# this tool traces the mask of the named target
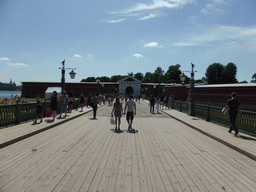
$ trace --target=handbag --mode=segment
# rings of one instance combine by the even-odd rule
[[[114,124],[115,123],[114,119],[113,114],[111,114],[110,121],[111,124]]]

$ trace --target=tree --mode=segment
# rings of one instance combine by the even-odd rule
[[[94,77],[87,77],[86,79],[82,79],[81,82],[95,82],[96,80],[96,78]]]
[[[229,63],[224,67],[223,74],[223,83],[236,83],[238,82],[236,78],[237,70],[237,69],[236,65],[230,62],[231,63]]]
[[[178,69],[181,67],[180,64],[175,64],[177,65],[173,65],[169,66],[169,67],[164,76],[165,78],[165,82],[170,83],[180,83],[180,79],[181,71]]]
[[[256,83],[256,73],[254,73],[252,77],[251,83]]]
[[[161,67],[157,67],[155,71],[152,75],[152,82],[155,83],[160,83],[164,81],[164,74],[163,76],[164,72]]]
[[[106,76],[103,76],[98,78],[101,82],[109,82],[110,80],[110,78]]]
[[[143,74],[139,72],[135,74],[134,77],[135,78],[141,81],[143,80]]]
[[[224,66],[222,64],[218,63],[214,63],[210,65],[209,65],[206,71],[206,78],[208,83],[211,84],[219,84],[223,83],[223,76]]]
[[[133,72],[129,73],[128,72],[128,76],[134,77],[132,76],[134,76]]]
[[[146,72],[144,78],[143,79],[143,83],[151,83],[152,81],[152,76],[153,76],[151,72]]]
[[[214,63],[207,68],[206,73],[206,78],[208,83],[211,84],[219,84],[232,83],[236,83],[238,82],[236,78],[237,69],[236,65],[230,62],[225,66],[219,63]]]
[[[110,81],[111,82],[116,82],[124,78],[125,77],[127,76],[115,75],[113,76],[111,76]]]

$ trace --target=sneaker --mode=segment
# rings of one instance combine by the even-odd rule
[[[233,135],[238,136],[238,132],[237,132]]]
[[[231,130],[227,131],[230,133],[233,131]]]

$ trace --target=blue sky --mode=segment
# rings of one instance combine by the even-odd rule
[[[182,72],[191,70],[191,62],[195,64],[195,79],[200,79],[205,76],[206,69],[210,64],[217,62],[226,65],[230,62],[235,63],[238,69],[237,77],[238,81],[250,81],[252,76],[256,71],[256,25],[255,21],[256,15],[256,0],[250,0],[128,0],[95,0],[91,1],[87,0],[23,0],[0,0],[0,82],[8,82],[12,78],[18,85],[23,81],[34,81],[59,82],[61,77],[61,62],[65,59],[67,68],[76,68],[77,77],[72,81],[68,74],[71,70],[66,70],[66,82],[79,82],[84,78],[92,76],[99,76],[126,75],[131,72],[135,73],[139,72],[143,73],[152,72],[160,66],[165,72],[170,65],[180,64]]]

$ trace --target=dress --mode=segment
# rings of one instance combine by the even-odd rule
[[[160,100],[158,98],[156,101],[156,108],[158,112],[160,109]]]
[[[68,96],[67,95],[63,95],[61,96],[60,97],[60,113],[65,112],[66,114],[67,110],[67,104]]]
[[[57,97],[56,96],[52,96],[51,101],[51,110],[53,111],[57,110]]]
[[[117,117],[122,117],[121,111],[122,107],[122,104],[120,103],[114,103],[114,108],[115,112],[114,110],[114,116]]]
[[[85,104],[85,99],[84,95],[81,95],[80,98],[80,104]]]

